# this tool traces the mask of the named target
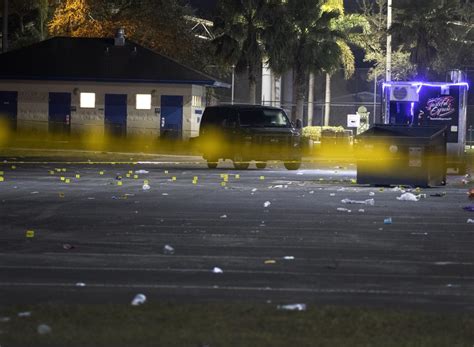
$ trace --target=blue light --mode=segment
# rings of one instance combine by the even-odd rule
[[[468,91],[469,89],[469,83],[465,82],[453,83],[429,82],[388,82],[390,83],[385,82],[384,81],[383,86],[384,91],[386,87],[391,87],[394,85],[407,85],[417,87],[418,94],[423,86],[434,87],[441,87],[439,88],[457,86],[462,87],[466,87]]]

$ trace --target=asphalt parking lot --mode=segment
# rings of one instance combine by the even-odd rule
[[[215,170],[208,170],[203,161],[169,159],[137,163],[105,163],[3,162],[0,166],[4,179],[0,184],[0,305],[35,303],[126,303],[137,293],[145,293],[149,301],[191,302],[228,301],[323,304],[472,311],[474,306],[474,224],[467,222],[474,214],[463,210],[470,202],[466,193],[469,187],[462,176],[449,176],[447,186],[412,192],[425,195],[417,202],[396,200],[403,192],[389,187],[358,186],[355,182],[357,167],[333,165],[317,166],[307,164],[297,171],[286,171],[281,164],[272,164],[268,169],[235,171],[228,162]],[[374,204],[343,204],[342,199],[362,201],[373,199]],[[173,254],[165,254],[164,245],[173,247]],[[223,273],[212,272],[217,266]]]

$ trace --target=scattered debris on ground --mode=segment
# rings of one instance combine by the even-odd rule
[[[141,305],[145,303],[147,299],[145,295],[143,294],[137,294],[134,298],[131,303],[132,306],[137,306]]]

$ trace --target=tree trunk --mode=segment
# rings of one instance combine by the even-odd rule
[[[249,78],[249,103],[252,104],[256,104],[256,80],[251,78]]]
[[[325,107],[324,122],[324,126],[329,126],[329,122],[331,109],[330,110],[331,104],[331,75],[328,73],[326,73],[326,81],[325,100]]]
[[[24,16],[20,15],[19,14],[19,19],[20,31],[23,35],[24,33]]]
[[[301,71],[296,71],[295,74],[295,86],[296,94],[295,92],[296,100],[296,106],[294,114],[292,112],[292,120],[295,124],[297,119],[303,120],[304,109],[305,89],[305,85],[306,81],[305,78],[305,74]]]
[[[315,78],[314,73],[310,73],[309,76],[308,98],[308,105],[307,110],[308,120],[307,124],[308,126],[312,126],[313,122],[314,106],[313,100],[314,102],[314,80]]]
[[[256,67],[251,65],[248,66],[248,70],[249,90],[249,103],[252,104],[256,104],[256,89],[257,91],[256,84],[257,79],[256,76],[257,76],[256,71],[257,71]]]
[[[3,0],[3,14],[2,19],[3,23],[2,28],[2,51],[3,53],[7,52],[8,48],[8,11],[9,7],[8,4],[8,0]]]

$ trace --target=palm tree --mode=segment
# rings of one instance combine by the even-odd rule
[[[266,29],[266,0],[219,0],[217,14],[214,20],[214,26],[216,37],[213,41],[216,51],[216,55],[221,58],[224,63],[228,65],[235,65],[236,71],[239,72],[247,71],[249,83],[249,102],[255,105],[256,99],[256,87],[257,79],[265,54],[263,42],[263,35]]]
[[[450,40],[452,36],[450,32],[450,28],[447,24],[453,19],[453,15],[459,7],[459,0],[416,0],[416,10],[411,2],[403,2],[394,6],[394,20],[391,29],[394,39],[400,42],[400,46],[409,50],[410,54],[410,62],[416,65],[417,75],[417,79],[425,79],[429,77],[430,71],[438,55],[439,50],[446,46],[446,42]]]
[[[342,13],[340,17],[332,21],[331,25],[335,29],[344,33],[345,38],[338,38],[337,43],[341,50],[341,63],[344,70],[344,74],[346,79],[350,78],[354,74],[355,68],[355,57],[349,45],[350,44],[361,46],[361,35],[365,35],[368,30],[368,24],[363,16],[356,14],[344,14],[344,6],[342,0],[327,0],[323,6],[323,10],[328,11],[332,11],[336,10]],[[338,67],[334,67],[331,69],[326,71],[326,84],[324,124],[325,126],[329,125],[330,110],[331,102],[331,80],[332,76]],[[361,29],[361,32],[354,32],[354,29]]]
[[[324,0],[288,0],[275,5],[273,13],[274,21],[274,35],[265,40],[268,47],[268,61],[270,66],[275,72],[280,74],[293,68],[296,105],[295,109],[292,113],[292,120],[302,119],[303,115],[304,98],[306,79],[310,72],[330,71],[341,64],[342,49],[337,42],[344,35],[336,28],[332,27],[331,22],[340,16],[339,11],[323,11]]]

